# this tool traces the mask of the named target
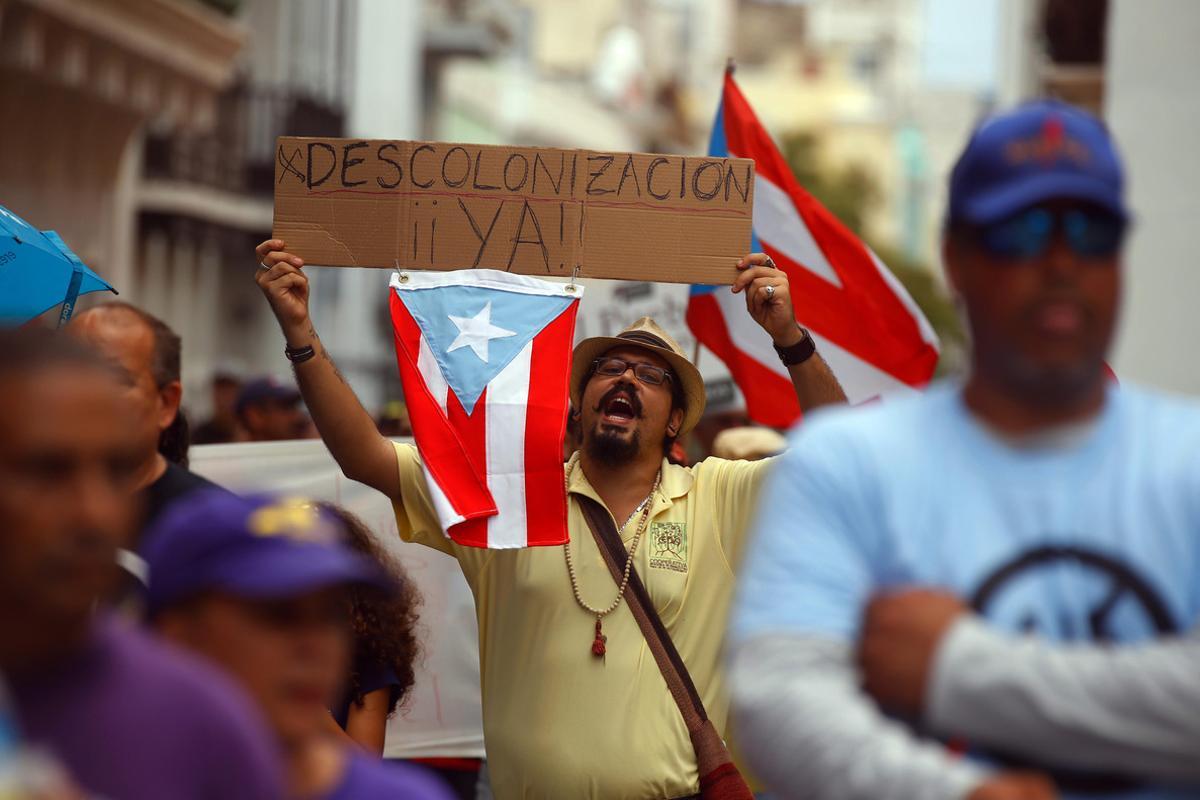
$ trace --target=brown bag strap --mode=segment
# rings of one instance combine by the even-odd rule
[[[753,800],[752,792],[737,769],[727,748],[708,717],[702,701],[686,667],[635,569],[631,568],[625,599],[639,626],[683,718],[696,755],[701,793],[700,797],[710,800]],[[629,557],[609,512],[591,497],[576,495],[584,516],[615,582],[620,586]]]
[[[635,569],[631,569],[626,595],[626,602],[638,623],[671,692],[682,713],[688,730],[693,731],[707,721],[708,716],[688,671]],[[608,511],[592,498],[576,494],[576,498],[604,559],[618,586],[623,578],[626,561],[629,556]]]

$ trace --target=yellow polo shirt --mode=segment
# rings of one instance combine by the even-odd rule
[[[422,543],[456,557],[475,596],[479,630],[484,734],[492,785],[496,798],[665,800],[698,792],[698,776],[694,752],[680,713],[626,603],[604,619],[608,654],[602,659],[591,655],[595,621],[574,600],[561,547],[491,550],[458,546],[441,531],[415,447],[397,444],[402,502],[395,505],[398,528],[403,539]],[[652,506],[650,522],[637,551],[635,566],[690,673],[717,730],[724,730],[728,707],[721,666],[722,637],[734,589],[734,568],[740,557],[752,509],[769,460],[749,462],[710,458],[689,469],[664,462],[660,490]],[[607,607],[617,588],[576,502],[570,502],[568,526],[581,595],[593,607]],[[578,466],[571,476],[570,491],[600,500]],[[621,533],[628,546],[637,530],[637,517]]]

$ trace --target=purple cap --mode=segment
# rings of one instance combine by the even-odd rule
[[[1028,102],[1011,111],[987,118],[976,128],[951,174],[947,221],[974,224],[989,224],[1040,202],[1055,199],[1073,199],[1095,203],[1124,220],[1129,216],[1123,200],[1123,169],[1113,141],[1103,122],[1082,109],[1052,99]]]
[[[274,400],[291,403],[301,400],[301,395],[294,385],[288,385],[271,376],[266,376],[252,379],[242,385],[235,403],[235,412],[241,414],[247,407]]]
[[[185,496],[166,510],[148,533],[141,553],[148,565],[147,611],[152,615],[184,599],[210,589],[242,597],[270,599],[286,598],[335,585],[365,583],[387,590],[392,584],[383,569],[374,561],[347,546],[341,522],[305,498],[260,495],[240,496],[221,490],[200,490]]]

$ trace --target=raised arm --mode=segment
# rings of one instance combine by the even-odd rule
[[[739,261],[738,267],[741,271],[732,287],[734,293],[745,292],[748,313],[772,338],[773,344],[779,349],[797,348],[809,335],[796,321],[787,273],[776,268],[771,258],[762,252],[748,255]],[[823,405],[842,404],[847,401],[844,391],[820,352],[815,351],[800,363],[791,364],[787,366],[802,411],[806,412]]]
[[[323,441],[346,476],[379,490],[396,502],[400,500],[396,454],[393,445],[378,432],[373,419],[361,405],[350,386],[339,372],[316,332],[309,314],[309,286],[301,258],[287,252],[285,241],[269,240],[255,248],[260,266],[255,279],[270,304],[290,349],[297,350],[311,345],[315,356],[294,366],[298,385]]]

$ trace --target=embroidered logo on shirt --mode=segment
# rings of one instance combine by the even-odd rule
[[[652,568],[685,573],[688,571],[688,549],[686,523],[678,522],[655,522],[650,527],[650,544],[649,563]]]

